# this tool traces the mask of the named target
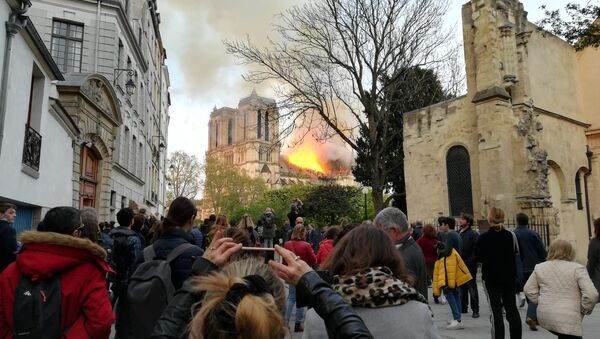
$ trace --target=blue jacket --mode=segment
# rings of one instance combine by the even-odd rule
[[[203,237],[204,237],[202,233],[198,228],[194,227],[191,231],[191,235],[194,241],[195,245],[196,245],[201,248],[202,248],[203,242]]]
[[[523,265],[523,273],[533,272],[535,265],[545,261],[547,255],[545,247],[539,235],[534,231],[526,226],[518,225],[514,231],[519,244],[520,254]]]
[[[179,245],[187,242],[196,245],[192,236],[179,227],[175,227],[165,230],[161,237],[153,243],[154,249],[156,254],[155,259],[165,260],[169,253]],[[171,262],[171,276],[173,284],[176,290],[180,289],[183,283],[190,275],[194,261],[203,255],[203,250],[199,247],[195,247],[187,250],[176,259]],[[144,261],[143,256],[141,256],[138,261],[136,267]]]

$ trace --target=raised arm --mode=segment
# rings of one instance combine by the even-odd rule
[[[329,338],[342,339],[350,339],[373,338],[363,321],[345,301],[326,283],[321,279],[317,273],[301,260],[295,260],[294,253],[276,245],[276,250],[283,258],[288,266],[272,261],[269,263],[278,275],[289,283],[297,286],[298,302],[298,306],[312,306],[320,317],[324,320],[327,330]]]

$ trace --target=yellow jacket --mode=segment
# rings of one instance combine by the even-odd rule
[[[457,251],[453,249],[450,255],[439,259],[435,262],[433,278],[433,295],[438,297],[441,293],[441,289],[448,288],[456,288],[466,283],[472,279],[472,276]]]

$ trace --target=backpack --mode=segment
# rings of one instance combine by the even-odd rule
[[[60,281],[56,276],[47,280],[37,281],[33,282],[30,277],[22,276],[16,289],[13,310],[13,335],[15,339],[53,339],[60,338],[62,334],[60,327],[61,311],[61,292]]]
[[[116,272],[113,291],[125,291],[127,288],[129,280],[132,274],[131,270],[134,263],[135,257],[133,245],[129,241],[129,236],[135,236],[135,234],[132,230],[131,233],[119,231],[114,231],[110,235],[113,240],[112,253],[112,261],[110,264]]]
[[[198,247],[189,243],[184,243],[173,249],[167,256],[166,260],[154,259],[155,255],[154,246],[150,246],[143,250],[144,261],[136,270],[130,278],[127,293],[130,309],[131,322],[135,339],[144,339],[149,338],[156,323],[159,319],[162,312],[170,302],[175,292],[171,277],[171,270],[170,263],[189,249]]]

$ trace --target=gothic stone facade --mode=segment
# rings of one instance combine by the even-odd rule
[[[600,50],[589,48],[579,52],[561,39],[542,32],[527,20],[527,13],[518,0],[472,0],[462,7],[464,48],[467,79],[467,95],[406,114],[404,127],[405,169],[409,218],[414,220],[435,218],[441,215],[457,215],[461,212],[472,212],[476,219],[484,219],[492,206],[502,207],[510,218],[520,210],[532,216],[547,218],[551,223],[551,238],[559,237],[571,241],[579,249],[586,247],[589,237],[589,221],[599,216],[600,182],[598,155],[600,151],[600,96],[594,93],[600,73]],[[578,260],[585,261],[585,253],[578,250]]]
[[[237,109],[225,107],[219,109],[215,108],[211,114],[209,124],[209,144],[207,155],[215,157],[242,170],[251,177],[262,177],[271,188],[278,184],[280,169],[279,163],[280,157],[279,134],[279,114],[275,100],[258,96],[255,90],[249,97],[240,100]]]

